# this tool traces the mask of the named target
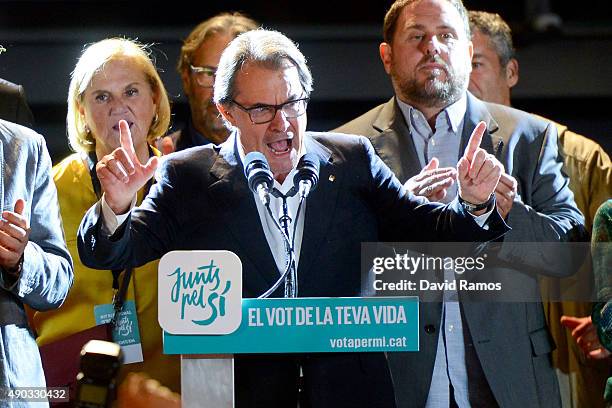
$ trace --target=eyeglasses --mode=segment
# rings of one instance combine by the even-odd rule
[[[214,86],[215,77],[217,68],[207,66],[203,67],[199,67],[191,65],[190,64],[190,68],[193,75],[197,84],[202,87],[209,88]]]
[[[295,100],[291,100],[279,105],[266,105],[262,104],[249,108],[245,107],[234,100],[231,101],[238,107],[249,115],[250,119],[253,124],[262,124],[270,122],[275,118],[276,114],[279,110],[284,114],[286,118],[295,118],[303,115],[306,111],[307,104],[309,100],[309,96]]]

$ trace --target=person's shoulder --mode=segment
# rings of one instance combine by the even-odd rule
[[[548,127],[551,123],[549,120],[519,109],[504,105],[488,102],[481,101],[496,121],[504,123],[507,122],[515,123],[521,126],[544,128]]]
[[[311,138],[314,142],[323,148],[320,152],[324,155],[329,155],[336,164],[343,162],[350,162],[354,164],[363,163],[364,154],[367,155],[373,154],[373,148],[368,138],[363,136],[336,132],[307,132],[306,138]],[[315,150],[310,145],[308,151]]]
[[[185,149],[176,151],[165,156],[163,156],[164,160],[170,161],[174,164],[194,164],[193,161],[206,161],[217,157],[219,150],[219,146],[212,144],[206,144],[208,145],[190,147]]]
[[[166,171],[170,168],[174,168],[174,171],[192,173],[208,174],[208,171],[213,165],[219,156],[220,146],[211,144],[201,146],[197,146],[177,151],[161,157],[161,164],[160,168],[164,171]]]
[[[610,220],[612,215],[612,199],[609,199],[605,201],[605,202],[601,204],[596,213],[595,219],[601,219],[598,221],[603,222],[610,224]]]
[[[367,138],[360,135],[334,131],[330,132],[315,132],[309,131],[306,135],[324,146],[333,150],[338,149],[349,149],[361,146],[365,143],[369,143]]]
[[[20,85],[18,85],[4,79],[0,78],[0,95],[8,95],[16,97],[18,97],[20,93]]]
[[[340,126],[333,130],[333,132],[364,135],[366,136],[380,132],[373,127],[380,116],[382,111],[392,102],[388,101],[373,108],[359,116]]]
[[[559,136],[559,144],[564,155],[574,158],[581,161],[587,161],[593,158],[596,158],[602,162],[602,166],[609,167],[611,166],[610,158],[601,145],[589,138],[569,130],[568,127],[550,119],[534,114],[536,117],[551,123],[557,128],[557,132]]]
[[[483,104],[488,112],[498,125],[499,129],[502,133],[506,133],[509,135],[520,136],[523,141],[535,141],[540,139],[550,128],[554,128],[554,124],[550,121],[532,114],[528,112],[504,105],[488,102],[478,100],[478,102]],[[557,133],[555,128],[555,135]]]
[[[0,119],[0,134],[2,142],[10,144],[13,143],[17,143],[34,146],[39,146],[44,143],[44,137],[33,130],[24,126],[15,123]]]

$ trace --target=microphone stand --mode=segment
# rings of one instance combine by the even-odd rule
[[[290,270],[285,280],[285,284],[284,297],[288,298],[291,297],[297,297],[297,289],[296,272],[293,246],[294,242],[289,244],[288,240],[284,240],[287,262],[290,266]],[[289,224],[292,222],[288,212],[287,198],[292,196],[291,191],[289,191],[287,195],[281,194],[275,187],[272,192],[273,196],[278,197],[279,195],[282,200],[282,204],[281,213],[279,218],[279,222],[284,232],[284,236],[289,237]]]
[[[297,269],[295,263],[296,256],[294,249],[296,230],[303,202],[305,197],[300,198],[295,221],[293,235],[291,241],[289,238],[289,226],[291,219],[288,213],[287,198],[294,196],[298,190],[294,187],[285,195],[275,188],[270,192],[273,196],[282,199],[282,215],[279,217],[280,225],[272,213],[269,203],[265,205],[269,216],[272,220],[277,229],[281,232],[283,239],[286,252],[286,265],[284,271],[274,285],[257,298],[266,298],[276,290],[284,280],[285,282],[285,288],[284,297],[297,297],[298,293],[298,288]]]

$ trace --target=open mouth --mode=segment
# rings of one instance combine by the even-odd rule
[[[277,155],[281,155],[286,153],[290,151],[292,146],[292,139],[285,139],[281,140],[270,143],[267,144],[268,148],[275,154]]]

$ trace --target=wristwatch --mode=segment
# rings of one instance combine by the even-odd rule
[[[490,209],[495,202],[495,196],[493,192],[488,199],[488,200],[480,204],[474,204],[467,201],[458,196],[459,202],[465,210],[472,213],[486,209]]]

